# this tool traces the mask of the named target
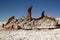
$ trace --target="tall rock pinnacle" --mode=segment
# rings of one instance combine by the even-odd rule
[[[27,18],[26,16],[26,21],[31,21],[31,13],[32,7],[31,5],[28,9]]]

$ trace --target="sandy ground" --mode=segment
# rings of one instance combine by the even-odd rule
[[[47,30],[49,29],[41,30],[21,30],[23,29],[17,30],[8,31],[6,30],[1,30],[4,28],[1,28],[2,23],[7,23],[5,22],[0,22],[0,40],[60,40],[60,27],[59,29],[55,29]]]
[[[47,30],[46,29],[44,30],[14,30],[12,31],[0,30],[0,40],[60,40],[60,29]]]

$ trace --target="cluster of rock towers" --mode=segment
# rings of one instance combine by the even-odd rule
[[[41,13],[41,17],[38,17],[38,18],[33,18],[31,17],[32,6],[30,6],[27,11],[28,13],[27,13],[27,16],[25,17],[25,19],[22,19],[25,23],[24,24],[27,24],[33,20],[41,20],[41,19],[45,21],[46,19],[51,19],[51,20],[54,20],[54,23],[53,26],[56,26],[54,28],[57,28],[57,26],[59,25],[58,22],[54,19],[54,17],[51,17],[51,16],[45,16],[44,11],[42,11],[42,13]],[[15,29],[20,29],[20,28],[23,28],[23,26],[20,26],[23,25],[21,24],[22,22],[19,19],[18,20],[15,20],[15,16],[12,16],[8,19],[8,21],[6,22],[6,24],[3,25],[5,29],[12,29],[15,28]],[[31,25],[30,23],[29,25]],[[19,23],[19,26],[18,23]],[[18,22],[18,21],[20,21]],[[20,25],[21,24],[21,25]],[[34,25],[34,24],[33,25]]]

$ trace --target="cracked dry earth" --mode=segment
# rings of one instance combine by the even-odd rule
[[[46,30],[48,29],[40,30],[25,30],[19,29],[21,30],[14,30],[10,31],[4,30],[0,30],[0,40],[60,40],[60,29],[56,29]]]

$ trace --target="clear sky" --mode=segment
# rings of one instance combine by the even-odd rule
[[[32,13],[32,17],[36,17],[41,16],[41,12],[44,10],[45,11],[45,15],[50,15],[56,17],[60,17],[60,0],[0,0],[0,20],[6,20],[11,16],[15,16],[16,18],[20,18],[22,16],[26,16],[28,7],[31,5],[33,5]]]

